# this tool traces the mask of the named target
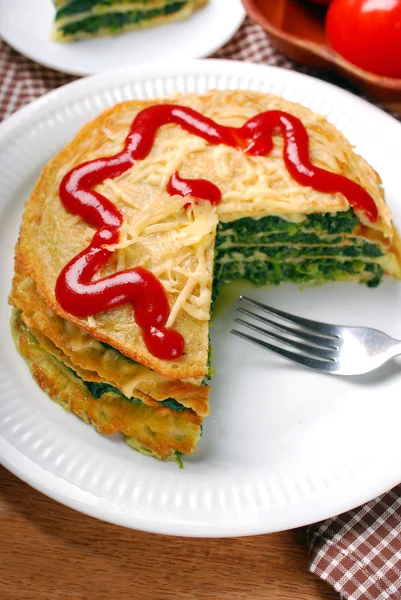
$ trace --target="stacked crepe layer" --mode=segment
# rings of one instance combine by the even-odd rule
[[[269,156],[249,156],[233,148],[213,145],[173,124],[160,128],[150,154],[118,178],[106,180],[94,188],[112,201],[125,217],[118,244],[110,248],[114,253],[99,277],[140,265],[155,273],[166,289],[171,313],[167,324],[183,334],[186,352],[174,362],[154,358],[144,345],[139,327],[135,324],[131,306],[124,306],[92,317],[78,318],[62,310],[55,297],[55,283],[62,268],[90,243],[95,230],[78,217],[69,213],[61,203],[57,192],[63,175],[80,163],[120,152],[135,114],[158,101],[128,102],[112,107],[82,129],[74,140],[45,167],[26,207],[16,253],[15,274],[10,302],[16,307],[13,323],[16,342],[40,386],[54,399],[104,433],[120,431],[137,450],[165,459],[191,453],[200,437],[202,420],[209,412],[208,402],[210,369],[209,329],[212,300],[221,283],[244,279],[260,285],[290,281],[298,283],[320,283],[330,280],[356,280],[377,286],[383,274],[401,278],[399,243],[377,174],[363,159],[355,154],[346,138],[322,117],[305,108],[271,95],[241,91],[214,91],[202,96],[192,94],[162,101],[191,107],[221,124],[238,127],[255,114],[272,109],[284,110],[300,118],[308,130],[312,163],[348,177],[363,186],[376,201],[380,218],[371,224],[363,213],[355,214],[342,194],[322,194],[295,182],[288,173],[282,157],[283,142],[279,133],[274,138],[274,149]],[[176,170],[185,179],[205,178],[219,186],[223,200],[216,208],[207,202],[198,204],[166,193],[167,181]]]
[[[52,38],[57,41],[66,42],[107,35],[114,35],[137,29],[156,26],[188,18],[196,10],[206,4],[208,0],[66,0],[54,0],[56,10]]]

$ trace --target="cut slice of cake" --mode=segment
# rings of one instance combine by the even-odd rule
[[[384,274],[401,279],[400,245],[377,173],[354,151],[343,135],[323,117],[276,96],[246,91],[213,91],[203,95],[185,95],[166,100],[124,102],[108,110],[82,128],[74,140],[45,167],[26,206],[16,249],[15,272],[10,302],[15,308],[12,324],[15,341],[39,385],[55,400],[104,433],[122,432],[134,448],[165,460],[192,453],[200,437],[202,421],[209,413],[210,346],[209,331],[212,300],[223,283],[241,279],[262,286],[288,281],[296,283],[323,283],[330,280],[356,280],[376,287]]]

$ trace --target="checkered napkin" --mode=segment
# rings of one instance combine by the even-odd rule
[[[310,552],[309,570],[329,583],[346,598],[354,600],[401,600],[401,484],[392,490],[372,501],[356,509],[312,526],[308,528],[308,537]]]
[[[310,551],[309,569],[333,586],[343,597],[352,600],[401,600],[401,484],[391,491],[357,509],[309,527],[307,531]],[[73,77],[44,68],[18,54],[0,40],[0,121],[19,108],[48,91],[72,81]],[[326,73],[310,71],[300,66],[295,65],[274,48],[262,29],[246,19],[241,28],[228,44],[213,56],[217,58],[226,58],[263,63],[310,73],[349,88],[344,82]]]

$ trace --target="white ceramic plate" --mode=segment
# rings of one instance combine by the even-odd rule
[[[397,363],[365,378],[337,378],[302,369],[230,335],[234,304],[217,321],[212,330],[215,371],[211,401],[212,415],[205,421],[203,438],[193,456],[185,460],[185,469],[180,471],[175,463],[162,463],[134,453],[119,437],[103,437],[73,415],[67,414],[36,387],[23,361],[16,352],[9,332],[7,299],[12,273],[13,249],[24,203],[42,166],[67,143],[82,124],[108,106],[125,99],[167,95],[176,90],[202,92],[211,88],[244,88],[276,93],[323,113],[345,133],[358,150],[381,174],[396,224],[401,227],[399,148],[401,143],[401,124],[361,99],[328,84],[300,74],[274,68],[234,62],[205,60],[186,63],[148,66],[86,78],[44,96],[7,120],[0,128],[0,187],[1,191],[0,270],[1,285],[0,352],[0,452],[4,465],[35,488],[73,508],[111,522],[149,531],[196,536],[229,536],[255,534],[299,526],[328,517],[365,502],[401,481],[401,404],[400,400],[401,364]],[[375,290],[356,284],[335,283],[302,291],[290,284],[251,293],[257,298],[304,316],[333,322],[371,325],[401,338],[401,285],[389,279]]]
[[[0,34],[10,45],[23,54],[37,62],[60,71],[78,75],[88,75],[122,67],[130,67],[165,59],[178,60],[204,57],[210,55],[226,43],[238,29],[246,15],[240,0],[209,0],[208,5],[195,13],[187,20],[158,27],[131,32],[115,37],[107,37],[67,44],[55,43],[50,40],[50,34],[55,11],[52,0],[0,0]]]

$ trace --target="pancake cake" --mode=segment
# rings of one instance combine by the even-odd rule
[[[224,283],[243,280],[261,286],[289,281],[299,284],[354,280],[376,287],[384,274],[400,279],[401,272],[398,235],[391,220],[379,176],[326,119],[301,106],[272,95],[248,91],[212,91],[202,95],[183,95],[168,99],[123,102],[107,110],[83,127],[72,142],[45,166],[25,208],[15,258],[15,273],[9,302],[14,306],[12,325],[15,342],[38,384],[50,397],[104,433],[122,432],[133,448],[162,459],[177,459],[193,451],[201,435],[202,420],[209,414],[209,380],[211,376],[209,330],[212,301]]]
[[[68,42],[109,35],[116,35],[129,31],[161,25],[188,18],[198,9],[206,5],[207,0],[54,0],[56,11],[53,27],[52,38],[59,42]]]

